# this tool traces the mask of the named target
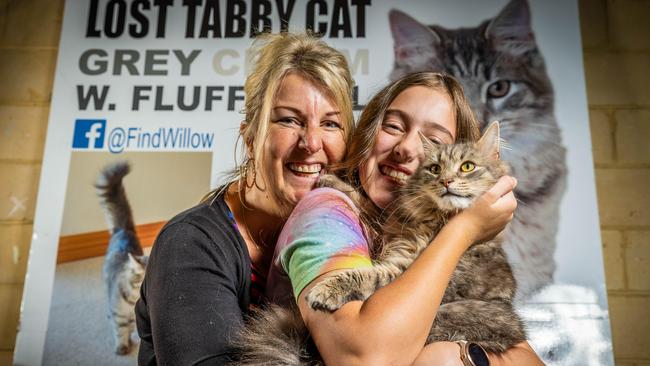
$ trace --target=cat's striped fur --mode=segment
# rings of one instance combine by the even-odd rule
[[[115,353],[120,354],[127,354],[131,348],[131,334],[135,327],[135,319],[134,306],[140,295],[140,287],[143,280],[147,258],[144,254],[137,236],[130,206],[122,183],[123,177],[129,173],[130,169],[129,164],[123,161],[119,161],[105,166],[99,175],[95,184],[101,205],[104,210],[111,237],[105,258],[103,269],[103,277],[107,287],[109,317],[115,345]]]

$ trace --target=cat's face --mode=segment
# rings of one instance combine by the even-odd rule
[[[527,171],[532,156],[551,150],[560,144],[560,136],[553,112],[554,93],[545,68],[544,60],[535,40],[530,20],[530,10],[526,0],[512,0],[494,17],[475,27],[449,29],[436,25],[424,25],[401,11],[393,10],[390,14],[390,24],[394,40],[395,62],[391,76],[393,80],[410,73],[420,71],[435,71],[452,75],[461,83],[472,108],[483,128],[491,121],[500,120],[502,137],[513,148],[503,152],[503,158],[512,163],[515,175],[523,179],[534,176],[535,171]]]
[[[474,200],[485,192],[498,180],[487,167],[485,159],[477,154],[475,150],[470,148],[466,145],[445,145],[437,147],[421,171],[421,179],[426,182],[422,189],[427,191],[438,208],[445,211],[453,211],[469,207]]]
[[[452,212],[464,209],[470,206],[473,201],[484,193],[495,184],[497,180],[508,172],[508,166],[499,160],[498,156],[499,147],[498,124],[493,124],[483,137],[476,143],[445,145],[430,145],[426,150],[426,161],[406,187],[407,192],[416,192],[422,199],[430,201],[436,209]]]

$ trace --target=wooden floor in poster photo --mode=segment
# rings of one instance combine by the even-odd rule
[[[168,220],[176,214],[196,205],[210,189],[212,152],[149,151],[114,154],[106,150],[89,148],[72,150],[57,255],[57,262],[42,365],[136,365],[139,340],[136,332],[133,313],[149,252],[157,235]],[[92,139],[85,136],[85,147],[93,143]],[[92,131],[91,124],[86,129],[86,133]]]

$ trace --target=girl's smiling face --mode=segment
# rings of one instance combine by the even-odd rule
[[[383,121],[375,139],[375,144],[367,160],[363,162],[359,170],[359,178],[365,191],[373,202],[379,207],[385,208],[394,198],[395,192],[415,171],[423,161],[424,153],[421,138],[423,136],[438,144],[452,144],[456,138],[456,121],[453,105],[450,97],[443,92],[424,86],[413,86],[406,89],[397,96],[388,107],[384,116]]]

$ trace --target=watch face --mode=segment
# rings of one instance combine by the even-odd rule
[[[468,346],[468,352],[471,359],[473,363],[477,366],[489,366],[489,361],[486,352],[478,344],[474,343],[470,343]]]

